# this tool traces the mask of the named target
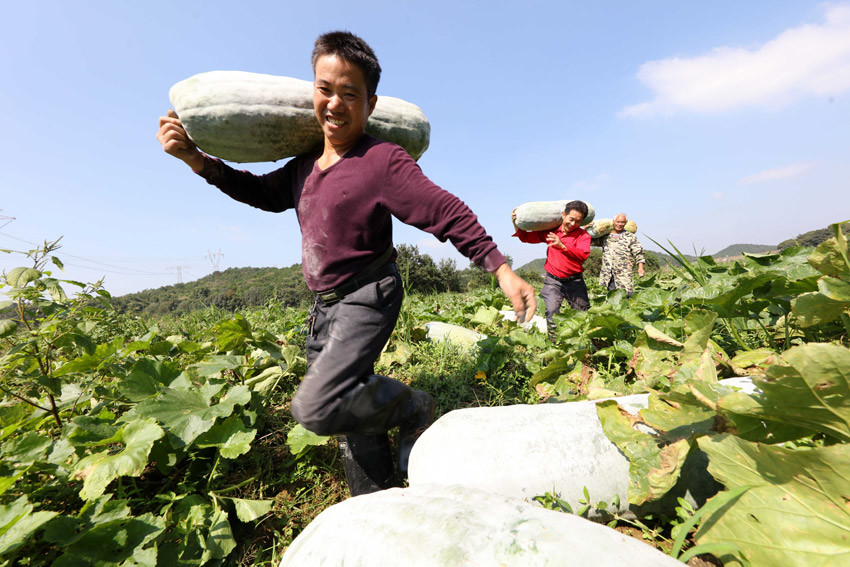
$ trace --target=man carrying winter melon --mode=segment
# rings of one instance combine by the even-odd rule
[[[382,70],[373,51],[362,39],[348,32],[330,32],[316,39],[312,56],[314,76],[313,106],[325,140],[323,146],[289,161],[282,168],[262,176],[235,169],[197,150],[173,110],[160,119],[157,137],[166,152],[184,161],[193,171],[234,199],[273,213],[295,208],[302,234],[302,268],[308,286],[316,294],[306,346],[308,370],[290,405],[293,417],[307,429],[321,435],[342,435],[340,446],[352,496],[391,487],[394,469],[387,432],[399,427],[398,460],[399,474],[406,476],[409,453],[418,435],[434,420],[434,398],[391,378],[374,374],[374,364],[392,332],[401,308],[403,290],[392,240],[392,217],[449,241],[465,256],[495,275],[521,320],[530,319],[536,308],[534,288],[515,274],[469,208],[461,200],[432,183],[403,148],[365,134],[365,125],[377,102],[376,90]]]
[[[639,277],[643,277],[645,272],[645,259],[642,246],[636,235],[626,228],[628,220],[625,213],[620,213],[613,219],[613,230],[608,234],[592,241],[592,245],[602,247],[602,260],[599,284],[609,290],[624,289],[629,297],[634,293],[633,276],[634,264],[636,263]]]
[[[563,212],[561,225],[554,229],[534,231],[525,231],[516,226],[516,208],[512,213],[512,220],[515,231],[514,236],[527,243],[544,243],[548,245],[546,262],[544,266],[546,273],[541,294],[546,306],[546,316],[549,339],[554,343],[556,339],[554,315],[559,312],[562,304],[565,299],[574,310],[587,311],[590,306],[587,288],[583,278],[583,264],[590,255],[591,236],[581,227],[581,223],[588,214],[587,205],[582,201],[575,200],[567,203]]]

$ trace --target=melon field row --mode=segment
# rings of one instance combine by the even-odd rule
[[[681,506],[674,518],[610,519],[616,528],[632,527],[650,543],[674,555],[709,553],[729,564],[838,565],[848,562],[850,440],[850,267],[846,237],[835,225],[832,238],[814,249],[788,248],[777,254],[753,255],[720,266],[709,257],[681,261],[675,268],[640,280],[631,298],[590,285],[592,308],[587,312],[566,311],[557,317],[558,341],[553,346],[540,331],[522,329],[499,312],[510,307],[495,286],[464,294],[409,295],[377,369],[435,395],[439,415],[463,407],[600,399],[650,391],[650,406],[636,418],[627,419],[612,400],[597,406],[607,434],[632,462],[629,501],[638,504],[660,499],[674,486],[689,457],[707,455],[709,473],[725,488],[698,511]],[[275,305],[236,313],[212,308],[175,317],[148,319],[116,312],[101,285],[63,280],[55,243],[20,254],[22,266],[0,276],[0,439],[0,565],[276,565],[288,545],[321,510],[348,497],[334,441],[314,437],[295,427],[287,408],[306,367],[303,356],[306,310]],[[427,322],[457,324],[485,335],[472,349],[427,340]],[[720,377],[751,376],[759,391],[749,396],[718,384]],[[558,494],[546,494],[538,502],[557,509]],[[589,494],[586,508],[605,508]]]

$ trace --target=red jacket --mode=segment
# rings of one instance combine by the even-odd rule
[[[561,226],[556,229],[544,230],[530,232],[519,230],[513,235],[526,243],[545,243],[548,234],[555,233],[567,249],[562,250],[553,246],[548,246],[547,253],[547,258],[544,268],[551,275],[562,278],[572,276],[583,272],[583,263],[589,256],[590,252],[591,236],[583,229],[578,227],[565,234]]]

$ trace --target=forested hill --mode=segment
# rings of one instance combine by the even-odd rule
[[[298,305],[310,300],[311,294],[303,280],[300,263],[286,268],[255,268],[251,267],[233,268],[214,273],[194,281],[151,289],[114,298],[112,303],[119,311],[157,316],[169,313],[183,313],[206,307],[213,306],[230,310],[262,305],[271,299],[276,299],[286,305]]]
[[[153,316],[184,313],[208,307],[232,310],[265,305],[270,301],[293,307],[305,307],[314,297],[307,287],[299,263],[287,268],[232,268],[206,276],[197,280],[125,295],[113,298],[112,305],[121,312]],[[436,263],[428,254],[421,254],[416,246],[402,244],[396,247],[399,254],[397,261],[408,290],[418,292],[463,291],[490,284],[490,275],[473,265],[459,270],[453,260],[442,260]]]
[[[798,235],[794,238],[786,240],[778,244],[777,248],[780,250],[793,246],[814,247],[833,236],[832,228],[827,227],[826,228],[814,230]],[[850,222],[842,225],[842,231],[846,234],[850,234]]]

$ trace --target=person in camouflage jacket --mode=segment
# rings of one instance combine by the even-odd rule
[[[624,229],[627,221],[625,213],[619,213],[613,221],[613,231],[607,235],[594,240],[594,245],[602,246],[603,250],[599,284],[610,290],[617,289],[625,289],[629,297],[633,294],[633,275],[634,264],[637,263],[638,274],[641,278],[644,274],[645,257],[642,246],[635,234]]]

